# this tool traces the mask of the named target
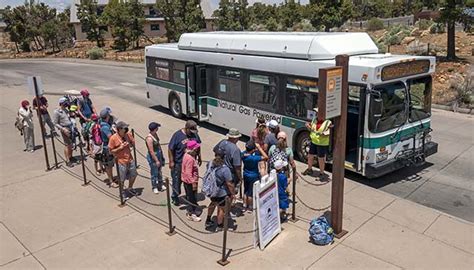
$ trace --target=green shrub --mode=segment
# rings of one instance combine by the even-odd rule
[[[367,30],[370,31],[374,31],[384,29],[384,25],[383,21],[377,18],[372,18],[368,21],[367,26]]]
[[[433,24],[430,28],[430,33],[434,34],[439,33],[437,34],[445,33],[446,29],[445,31],[445,24],[443,23],[437,23]]]
[[[88,53],[89,59],[94,60],[101,59],[103,58],[105,53],[103,49],[96,47],[93,48],[88,51]]]
[[[434,23],[432,20],[420,19],[420,20],[416,22],[417,27],[421,30],[426,30],[430,28]]]

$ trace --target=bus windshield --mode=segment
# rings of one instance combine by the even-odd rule
[[[370,126],[370,130],[376,133],[386,131],[390,129],[396,128],[400,126],[406,122],[407,114],[407,108],[406,104],[407,92],[405,85],[401,82],[392,83],[381,85],[374,88],[375,91],[380,93],[380,97],[382,101],[382,108],[380,118],[374,121],[370,121],[371,125]],[[370,117],[377,117],[374,115],[370,115]]]
[[[407,84],[409,89],[410,99],[410,104],[409,121],[412,122],[427,118],[431,115],[431,98],[432,80],[431,76],[428,77],[420,78],[409,80],[408,79]]]

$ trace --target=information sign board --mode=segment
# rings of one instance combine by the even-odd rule
[[[338,67],[327,71],[326,88],[327,86],[326,97],[326,118],[328,119],[340,116],[341,114],[341,105],[342,83],[342,68]]]
[[[42,83],[41,78],[40,76],[29,76],[28,78],[27,76],[28,89],[28,93],[31,95],[36,96],[37,93],[39,96],[43,95],[44,92]],[[36,78],[36,85],[38,88],[38,93],[35,92],[35,86],[34,81]]]
[[[256,204],[256,220],[258,235],[258,242],[261,250],[263,250],[267,244],[281,232],[280,215],[279,211],[278,192],[276,174],[272,172],[271,174],[263,177],[262,180],[254,183],[254,204]]]

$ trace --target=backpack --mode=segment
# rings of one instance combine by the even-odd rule
[[[96,123],[95,124],[91,126],[90,132],[91,138],[94,144],[97,145],[102,145],[103,143],[101,135],[100,124]]]
[[[217,184],[217,180],[216,171],[221,167],[213,167],[212,161],[210,164],[209,162],[209,166],[203,177],[202,192],[208,197],[216,197],[219,191],[219,187]]]
[[[84,138],[89,139],[91,135],[91,133],[93,126],[96,123],[89,121],[91,122],[86,122],[82,130],[82,134]]]
[[[317,245],[326,245],[332,243],[334,238],[333,231],[325,217],[321,216],[320,218],[314,219],[310,222],[310,226],[309,230],[310,238],[313,243]]]
[[[24,120],[22,116],[21,116],[18,111],[14,125],[17,128],[20,133],[20,135],[23,135],[23,120]]]
[[[275,148],[272,153],[270,157],[270,162],[269,160],[270,165],[270,169],[273,169],[275,161],[280,159],[281,160],[288,163],[288,155],[286,151],[287,150],[281,150],[277,147],[275,145]]]

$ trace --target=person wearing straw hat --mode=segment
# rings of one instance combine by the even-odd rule
[[[227,134],[227,139],[222,140],[213,148],[213,152],[217,153],[218,149],[222,149],[224,153],[224,162],[231,170],[234,184],[237,188],[242,182],[242,170],[241,172],[242,167],[241,152],[237,145],[236,145],[240,138],[241,134],[238,129],[234,128],[230,128]]]
[[[148,152],[147,155],[147,160],[150,166],[151,182],[153,193],[157,194],[161,191],[166,190],[166,186],[163,185],[162,168],[165,162],[164,153],[162,149],[160,144],[160,140],[157,134],[158,129],[162,126],[157,122],[152,122],[147,126],[150,132],[147,136],[145,140]]]
[[[306,123],[306,126],[310,132],[310,136],[311,142],[308,157],[307,169],[303,173],[303,175],[313,175],[313,171],[312,168],[314,160],[314,155],[317,155],[318,161],[319,171],[320,169],[319,177],[321,178],[325,177],[325,162],[326,156],[329,152],[330,130],[332,126],[331,121],[326,119],[322,119],[318,113],[318,108],[313,108],[316,114],[311,123]]]

